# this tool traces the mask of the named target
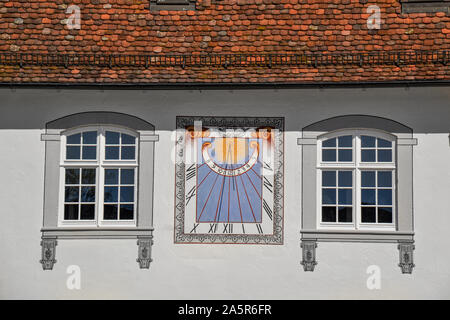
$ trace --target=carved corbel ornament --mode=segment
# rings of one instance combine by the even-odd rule
[[[138,257],[136,261],[138,262],[141,269],[149,269],[150,264],[153,260],[151,258],[151,247],[153,244],[152,236],[148,237],[138,237],[138,242],[137,240],[138,248]]]
[[[42,258],[40,261],[41,265],[42,263],[43,270],[52,270],[53,266],[56,262],[55,255],[56,257],[56,247],[57,243],[56,238],[42,238],[41,244],[42,250]]]
[[[401,269],[403,274],[411,274],[413,269],[415,266],[413,258],[413,251],[415,247],[413,242],[401,242],[398,244],[399,254],[399,262],[400,260],[399,266]]]
[[[316,258],[316,254],[317,242],[315,241],[303,241],[301,242],[302,254],[302,258],[301,265],[303,265],[304,271],[314,271],[315,265],[317,265]]]

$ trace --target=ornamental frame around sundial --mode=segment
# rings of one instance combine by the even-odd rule
[[[174,243],[235,244],[267,244],[278,245],[283,244],[284,230],[284,117],[213,117],[191,116],[179,116],[176,118],[175,167],[175,210]],[[266,230],[262,233],[249,233],[239,232],[235,228],[233,233],[213,232],[188,232],[185,223],[192,223],[192,221],[186,221],[186,209],[187,193],[186,186],[186,165],[185,161],[186,145],[186,128],[193,127],[197,122],[201,122],[202,128],[214,128],[224,131],[228,129],[244,129],[242,130],[272,127],[273,139],[273,145],[272,149],[273,155],[273,181],[273,202],[271,206],[272,221],[270,223],[271,229],[267,231],[267,221],[266,224]],[[219,227],[222,228],[222,222]]]

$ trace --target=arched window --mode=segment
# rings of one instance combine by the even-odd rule
[[[137,133],[117,127],[94,126],[96,127],[84,127],[67,131],[62,134],[61,185],[60,225],[91,225],[95,226],[112,225],[136,225],[136,210],[138,163],[138,153],[139,139]]]
[[[395,150],[395,138],[388,134],[376,131],[366,130],[346,130],[329,133],[318,137],[317,175],[318,183],[318,228],[374,229],[395,230],[395,177],[396,173]]]

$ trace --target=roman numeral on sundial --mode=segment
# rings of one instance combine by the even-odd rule
[[[268,216],[269,216],[270,220],[274,219],[273,218],[273,214],[272,210],[268,204],[267,203],[265,199],[263,201],[263,207]]]
[[[195,196],[196,186],[193,186],[186,196],[186,205],[188,205],[188,204],[192,197],[193,198]]]
[[[208,232],[209,233],[215,233],[217,232],[217,228],[218,224],[216,223],[212,223],[211,225],[210,223],[210,228]]]
[[[195,164],[192,164],[186,171],[186,181],[190,180],[191,178],[195,177],[196,173],[196,169]]]
[[[232,233],[233,231],[233,224],[223,224],[224,228],[222,233]]]
[[[268,178],[264,176],[264,187],[266,187],[272,194],[273,192],[273,186],[269,180],[267,179]]]
[[[190,232],[191,233],[197,233],[196,228],[197,230],[197,227],[201,224],[199,223],[194,223],[194,227],[193,228]]]
[[[256,224],[257,229],[259,234],[262,234],[263,232],[263,230],[261,224]]]

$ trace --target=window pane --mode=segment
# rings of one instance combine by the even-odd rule
[[[376,215],[375,208],[373,207],[362,207],[361,210],[361,221],[364,223],[375,223],[376,221]]]
[[[339,187],[352,187],[352,171],[339,171],[338,176],[339,183]]]
[[[338,146],[341,147],[352,147],[352,136],[350,135],[346,136],[344,136],[338,137]]]
[[[363,171],[361,174],[361,179],[362,187],[375,187],[375,171]]]
[[[118,169],[105,169],[105,184],[118,184]]]
[[[104,220],[117,220],[117,204],[109,205],[104,204]]]
[[[392,172],[390,171],[379,171],[378,174],[378,187],[392,187]]]
[[[120,219],[123,220],[132,220],[133,218],[133,211],[134,205],[130,204],[122,204],[120,207]]]
[[[322,222],[336,222],[336,207],[322,207]]]
[[[134,169],[121,169],[121,184],[134,184]]]
[[[322,204],[336,204],[336,189],[323,189],[322,192]]]
[[[336,160],[336,150],[334,149],[328,150],[330,149],[323,149],[322,152],[322,161],[328,161],[335,162]]]
[[[381,205],[392,205],[392,189],[378,189],[378,204]]]
[[[79,184],[80,182],[80,177],[79,175],[80,169],[66,169],[65,172],[65,183],[68,184]]]
[[[339,189],[338,192],[338,196],[339,204],[344,205],[351,205],[352,203],[352,189]]]
[[[392,150],[388,150],[390,149],[386,150],[378,150],[378,162],[392,162]]]
[[[352,222],[352,207],[339,207],[338,212],[338,222]]]
[[[375,150],[362,150],[361,152],[361,156],[362,162],[375,162]]]
[[[118,202],[118,187],[105,187],[104,192],[104,202]]]
[[[346,162],[351,162],[352,160],[352,150],[350,149],[339,149],[338,152],[338,157],[339,161]]]
[[[83,154],[82,159],[87,160],[96,159],[96,147],[94,146],[83,146]]]
[[[379,138],[378,139],[378,147],[392,147],[392,142],[390,141]]]
[[[118,160],[119,158],[119,148],[121,147],[106,147],[105,158],[108,160]]]
[[[82,184],[96,184],[96,169],[82,169]]]
[[[130,135],[124,134],[122,134],[122,144],[135,144],[135,137]]]
[[[82,204],[81,206],[80,219],[83,220],[94,220],[95,216],[95,205],[93,204]]]
[[[361,136],[361,147],[375,147],[375,137],[369,136]]]
[[[79,187],[67,187],[66,185],[65,190],[65,202],[78,202],[79,200]]]
[[[69,204],[65,204],[64,209],[64,220],[78,220],[78,205]]]
[[[135,159],[135,148],[134,146],[132,147],[122,147],[121,154],[121,159],[125,160],[134,159]]]
[[[66,139],[67,144],[80,144],[81,142],[81,134],[79,133],[75,134],[72,135],[68,136],[67,137],[67,141]]]
[[[364,205],[375,205],[375,190],[373,189],[362,189],[361,192],[361,204]]]
[[[80,146],[67,146],[66,149],[66,159],[80,159]]]
[[[331,138],[333,139],[328,139],[322,142],[322,147],[336,147],[336,138]]]
[[[378,210],[378,222],[381,223],[392,223],[393,219],[392,214],[392,208],[390,207],[379,207]]]
[[[323,171],[322,174],[322,186],[327,186],[332,187],[336,186],[336,171]]]
[[[95,202],[95,187],[91,186],[87,187],[81,187],[81,202]]]
[[[134,187],[121,187],[120,190],[120,202],[134,202]]]
[[[106,131],[105,136],[106,144],[120,144],[119,138],[120,140],[120,134],[117,132]]]
[[[95,131],[91,131],[87,132],[83,132],[83,144],[97,144],[97,132]]]

